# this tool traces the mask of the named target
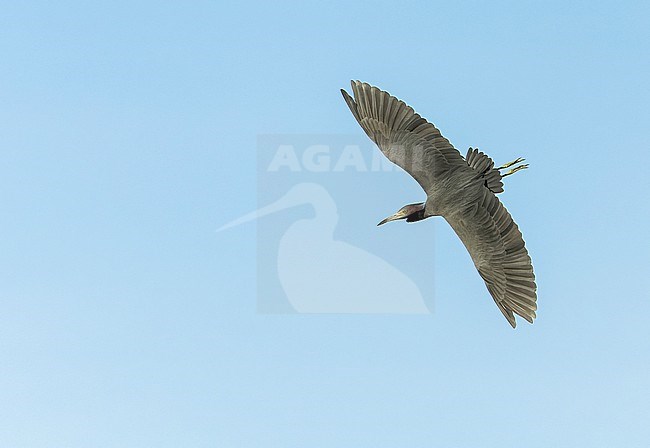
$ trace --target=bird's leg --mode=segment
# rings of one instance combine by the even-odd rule
[[[513,174],[521,170],[526,169],[530,166],[528,164],[524,164],[515,167],[511,169],[505,174],[504,174],[501,176],[502,178]]]
[[[504,169],[516,164],[524,161],[525,159],[520,157],[515,160],[504,164],[499,167],[495,168],[498,170]]]
[[[512,161],[504,164],[496,168],[498,170],[502,170],[510,167],[518,163],[522,163],[525,159],[520,157],[515,160]],[[500,176],[505,177],[515,173],[516,172],[520,170],[528,168],[529,164],[522,164],[511,169],[506,173]]]

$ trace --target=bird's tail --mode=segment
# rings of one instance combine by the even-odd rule
[[[494,163],[492,159],[484,153],[476,149],[470,147],[467,153],[466,158],[468,165],[480,174],[483,178],[485,182],[485,186],[491,191],[496,194],[500,193],[504,191],[503,187],[502,176],[498,168],[494,168]]]
[[[520,158],[494,168],[494,162],[490,157],[476,149],[470,147],[466,156],[466,160],[469,166],[478,172],[484,179],[486,187],[496,194],[504,192],[502,179],[507,176],[511,175],[518,171],[528,168],[529,164],[523,164],[517,165],[526,159]],[[507,173],[501,173],[501,171],[512,167]]]

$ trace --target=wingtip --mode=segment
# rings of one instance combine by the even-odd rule
[[[348,92],[343,89],[340,89],[340,90],[345,101],[353,115],[357,121],[361,121],[357,110],[357,106],[354,99]],[[354,93],[354,88],[353,91]]]
[[[357,79],[358,80],[351,80],[351,87],[354,92],[356,86],[356,88],[362,87],[366,85],[369,87],[370,87],[370,85]]]

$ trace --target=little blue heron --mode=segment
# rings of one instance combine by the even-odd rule
[[[520,158],[496,168],[490,156],[470,147],[465,159],[450,143],[435,126],[415,112],[413,108],[388,93],[366,83],[351,81],[354,98],[342,89],[343,96],[355,119],[388,159],[408,172],[419,184],[427,195],[426,201],[407,205],[378,224],[404,219],[408,222],[419,221],[434,216],[442,216],[454,230],[465,246],[496,304],[512,327],[516,327],[515,314],[532,323],[536,315],[536,284],[532,264],[520,230],[496,195],[503,192],[502,178],[527,167]],[[500,171],[511,167],[504,175]]]

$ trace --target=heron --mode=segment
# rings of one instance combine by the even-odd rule
[[[503,192],[503,178],[529,167],[521,157],[497,167],[490,157],[476,148],[470,147],[465,157],[447,140],[435,126],[417,113],[403,101],[376,87],[360,81],[351,81],[352,95],[341,89],[342,94],[353,116],[368,136],[388,159],[411,175],[426,193],[426,201],[406,205],[377,225],[399,220],[414,222],[437,216],[443,217],[453,229],[464,245],[495,303],[510,325],[516,327],[515,314],[532,324],[536,317],[537,303],[537,287],[531,259],[519,228],[496,195]]]

